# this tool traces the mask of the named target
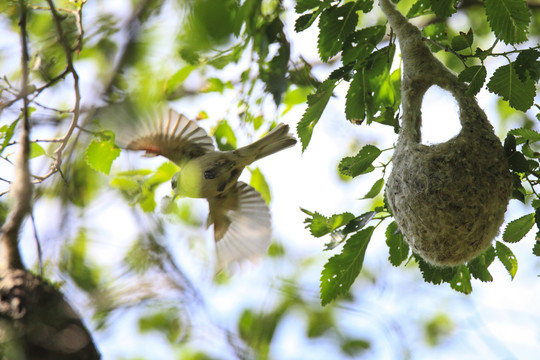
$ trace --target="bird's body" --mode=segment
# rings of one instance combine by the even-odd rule
[[[150,156],[162,155],[180,166],[180,171],[172,178],[172,186],[176,195],[193,198],[204,198],[208,200],[210,213],[208,223],[213,224],[218,257],[218,267],[222,268],[231,262],[262,255],[268,248],[271,238],[271,227],[269,210],[259,193],[250,186],[238,180],[244,168],[259,159],[282,150],[295,144],[297,140],[290,134],[288,125],[280,124],[262,138],[249,145],[230,151],[215,151],[211,138],[197,124],[172,110],[168,110],[146,133],[139,134],[129,141],[126,148],[130,150],[143,150]]]

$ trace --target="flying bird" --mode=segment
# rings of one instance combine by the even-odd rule
[[[208,227],[213,224],[217,258],[217,268],[222,269],[231,263],[263,255],[267,250],[271,241],[271,218],[269,209],[260,194],[251,186],[238,180],[244,168],[255,161],[294,145],[298,142],[289,131],[289,126],[281,123],[260,139],[246,146],[230,151],[217,151],[210,136],[195,122],[171,109],[162,112],[157,121],[153,121],[149,129],[130,139],[125,147],[129,150],[144,150],[147,156],[163,156],[179,166],[180,170],[171,181],[174,194],[181,197],[204,198],[208,201],[209,207]]]

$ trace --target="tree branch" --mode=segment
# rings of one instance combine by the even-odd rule
[[[13,204],[5,223],[1,228],[0,243],[0,270],[24,269],[18,245],[19,232],[24,219],[29,212],[31,207],[32,195],[32,184],[30,180],[29,161],[30,147],[29,138],[30,126],[28,110],[28,75],[29,77],[28,64],[29,60],[27,39],[26,22],[27,9],[24,0],[19,0],[19,24],[20,30],[22,82],[21,86],[20,95],[23,100],[23,107],[20,138],[20,148],[17,154],[15,165],[15,174],[11,189]]]

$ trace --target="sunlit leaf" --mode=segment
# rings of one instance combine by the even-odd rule
[[[297,132],[300,138],[302,145],[302,151],[305,151],[311,139],[313,132],[315,126],[319,120],[329,100],[336,85],[336,82],[332,80],[325,80],[319,87],[315,93],[307,97],[307,103],[308,107],[304,113],[300,121],[297,126]]]
[[[460,265],[457,269],[455,274],[450,283],[451,288],[455,290],[465,294],[469,294],[472,292],[471,277],[468,267],[465,265]]]
[[[353,214],[347,212],[339,214],[335,214],[330,217],[326,217],[316,212],[312,212],[301,208],[303,212],[310,216],[310,218],[306,218],[304,222],[306,224],[306,228],[309,228],[312,235],[316,237],[320,237],[330,233],[335,230],[344,225],[345,225],[355,218]]]
[[[358,8],[355,2],[348,2],[342,6],[329,8],[321,14],[319,25],[320,33],[319,31],[318,47],[320,58],[325,62],[338,53],[342,48],[343,44],[346,39],[354,30],[358,22]]]
[[[496,254],[499,259],[503,264],[509,273],[512,279],[513,279],[517,271],[518,267],[517,259],[511,250],[505,245],[502,242],[498,241],[496,243]]]
[[[236,136],[234,132],[226,120],[220,120],[216,126],[213,131],[216,139],[216,143],[219,150],[224,151],[228,151],[236,149],[237,145],[237,141]]]
[[[339,296],[343,295],[349,292],[350,288],[359,274],[362,268],[366,250],[374,230],[374,227],[368,227],[350,237],[345,244],[341,253],[334,256],[328,260],[323,269],[320,282],[321,296],[321,303],[323,306],[334,300]]]
[[[379,194],[382,189],[384,185],[384,178],[381,178],[374,183],[371,188],[365,196],[360,199],[369,199],[373,198]]]
[[[85,151],[85,160],[90,167],[107,175],[109,174],[113,162],[120,154],[121,149],[117,147],[114,141],[114,134],[110,131],[105,131],[96,135]]]
[[[264,176],[258,167],[257,169],[251,170],[251,176],[250,185],[258,191],[267,204],[269,204],[271,200],[271,194],[269,186]]]

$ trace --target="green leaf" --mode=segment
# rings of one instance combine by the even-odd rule
[[[295,7],[295,11],[299,14],[312,9],[317,8],[323,4],[323,1],[319,0],[297,0],[296,3]],[[328,2],[329,1],[324,1],[324,2]]]
[[[538,240],[535,243],[534,247],[533,245],[533,254],[536,256],[540,256],[540,241]],[[538,238],[538,236],[536,237]]]
[[[462,265],[458,267],[456,272],[450,283],[451,288],[455,290],[465,294],[469,294],[472,292],[471,277],[468,267],[466,265]]]
[[[408,18],[413,18],[419,16],[428,14],[429,12],[428,10],[431,4],[431,0],[418,0],[417,2],[413,4],[411,8],[409,10],[406,16]]]
[[[297,88],[289,87],[286,92],[283,99],[283,105],[285,105],[285,109],[283,111],[281,115],[283,115],[290,111],[294,106],[305,103],[307,99],[307,97],[311,92],[311,88],[306,86],[302,86]]]
[[[361,174],[368,172],[374,160],[376,160],[381,153],[380,149],[373,145],[366,145],[360,150],[358,154],[353,157],[347,157],[341,160],[339,167],[339,171],[344,175],[355,177]]]
[[[520,241],[531,229],[535,223],[535,213],[531,213],[521,217],[509,223],[506,228],[503,234],[503,239],[505,242],[514,243]]]
[[[369,56],[373,50],[380,42],[383,38],[386,32],[386,26],[377,25],[377,26],[368,27],[355,32],[348,37],[343,47],[342,60],[341,58],[343,64],[348,64],[354,62],[358,63]]]
[[[431,1],[431,7],[432,9],[438,17],[445,18],[449,17],[456,12],[456,8],[454,6],[455,0],[433,0],[435,1]]]
[[[14,121],[9,125],[3,125],[0,129],[0,137],[3,141],[0,145],[0,155],[8,145],[10,142],[14,134],[15,130],[16,127],[19,120],[18,119]]]
[[[515,68],[516,72],[520,79],[524,82],[530,79],[536,83],[540,78],[540,61],[536,60],[540,57],[540,51],[533,49],[526,49],[519,53],[516,59],[515,64]]]
[[[302,151],[305,151],[311,139],[313,132],[315,126],[319,120],[336,86],[336,82],[334,80],[326,79],[317,89],[315,93],[307,97],[307,103],[308,107],[306,110],[297,126],[297,132],[302,143]]]
[[[365,253],[375,228],[371,226],[355,234],[349,238],[345,244],[341,253],[334,256],[328,260],[323,269],[320,282],[321,295],[321,303],[323,306],[329,303],[341,295],[348,293],[352,285],[362,269]]]
[[[509,248],[500,241],[496,241],[496,254],[499,259],[503,264],[509,273],[512,279],[513,279],[517,271],[518,265],[517,260],[515,256]]]
[[[483,282],[489,282],[493,281],[493,277],[488,270],[488,268],[494,260],[496,255],[495,248],[492,246],[485,251],[481,254],[467,263],[467,265],[472,276],[479,280]]]
[[[458,78],[461,81],[468,82],[469,85],[466,91],[466,94],[471,97],[476,95],[481,89],[485,81],[487,73],[485,66],[476,65],[478,66],[472,66],[463,70],[459,75]]]
[[[214,135],[218,149],[222,151],[226,151],[235,150],[237,146],[237,140],[236,136],[234,132],[226,120],[220,120],[214,129]]]
[[[264,175],[262,173],[259,168],[255,168],[257,169],[251,170],[251,176],[250,185],[258,191],[267,204],[269,204],[271,200],[271,194],[269,186],[265,179]]]
[[[371,211],[364,213],[359,216],[356,217],[347,223],[343,230],[343,234],[348,234],[354,232],[355,232],[361,229],[371,221],[377,213],[376,211]]]
[[[115,137],[111,131],[104,131],[97,134],[87,148],[85,152],[85,160],[90,167],[107,175],[109,174],[113,162],[120,154],[121,149],[117,147],[114,141]]]
[[[540,133],[532,129],[524,128],[519,128],[515,129],[512,129],[507,133],[523,139],[524,141],[528,141],[530,143],[540,141]]]
[[[46,155],[46,151],[38,144],[34,142],[33,141],[30,145],[30,158],[35,158],[44,155]]]
[[[138,320],[138,329],[141,334],[152,332],[158,332],[164,334],[171,344],[178,340],[178,338],[183,330],[183,324],[181,322],[176,308],[168,308],[143,315]]]
[[[335,214],[328,218],[316,212],[312,212],[301,208],[301,211],[312,217],[310,218],[306,218],[304,222],[306,224],[306,228],[309,228],[312,235],[316,237],[321,237],[334,231],[340,227],[345,225],[355,218],[353,214],[347,212],[339,214]]]
[[[522,153],[518,151],[513,152],[508,158],[509,165],[510,169],[516,172],[522,172],[522,173],[530,171],[530,167],[529,163]]]
[[[452,38],[451,43],[452,49],[456,51],[459,51],[471,47],[473,43],[474,37],[472,30],[471,28],[467,33],[462,32],[458,35]]]
[[[259,78],[265,83],[265,90],[271,94],[272,94],[275,104],[279,106],[283,94],[287,88],[288,81],[286,78],[290,56],[290,45],[286,40],[282,40],[278,51],[274,57],[265,65],[261,66]]]
[[[361,124],[365,118],[367,103],[367,88],[366,84],[367,80],[364,67],[358,69],[353,78],[346,96],[345,112],[348,120],[355,124]]]
[[[414,253],[414,259],[418,262],[419,268],[425,281],[433,284],[438,285],[444,282],[451,282],[455,276],[458,268],[453,267],[443,266],[441,267],[432,265],[428,263],[418,255]]]
[[[333,7],[326,10],[321,14],[319,25],[320,33],[319,31],[318,46],[319,54],[322,61],[326,62],[332,57],[338,54],[341,50],[344,42],[347,38],[354,30],[358,22],[358,9],[355,2],[350,2],[338,7]]]
[[[318,17],[319,13],[318,11],[314,11],[314,12],[302,15],[296,19],[294,28],[297,33],[301,32],[305,30],[311,26],[316,19]]]
[[[403,235],[399,229],[397,223],[394,221],[388,225],[385,233],[386,237],[386,243],[389,248],[389,259],[390,263],[394,266],[398,266],[409,257],[409,245],[405,240]]]
[[[439,23],[434,23],[427,26],[421,30],[424,36],[432,40],[433,40],[442,45],[448,45],[446,22],[441,22]],[[440,47],[430,43],[427,44],[433,52],[437,52],[441,50]]]
[[[495,35],[507,44],[514,44],[523,42],[527,40],[527,31],[530,20],[530,12],[525,0],[485,0],[484,5],[486,12],[488,22]]]
[[[171,95],[187,78],[191,73],[191,72],[197,68],[197,67],[192,65],[189,65],[185,66],[179,70],[167,80],[166,87],[165,91],[167,95]]]
[[[374,183],[368,193],[363,197],[360,199],[371,199],[378,195],[382,189],[384,185],[384,178],[381,178]]]
[[[533,105],[536,88],[534,82],[530,80],[522,82],[517,75],[511,63],[500,67],[496,70],[487,85],[489,91],[497,94],[505,100],[509,101],[510,106],[517,110],[524,111],[528,110]]]

